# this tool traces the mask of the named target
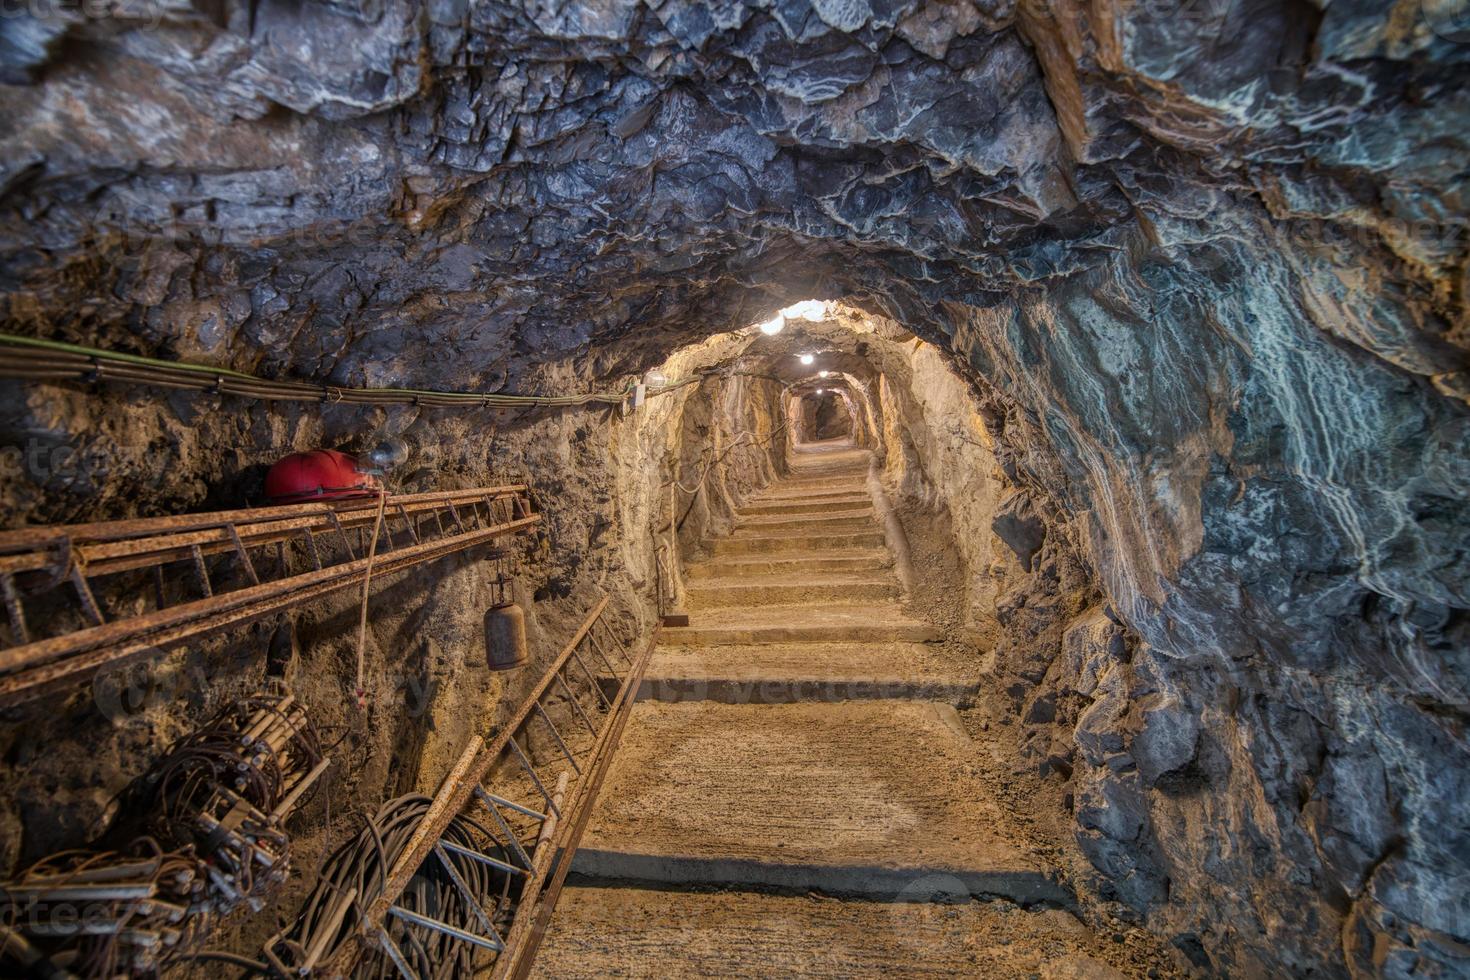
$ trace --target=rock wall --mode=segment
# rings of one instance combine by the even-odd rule
[[[1111,619],[1096,613],[1069,625],[1047,683],[1064,697],[1080,698],[1074,733],[1079,834],[1126,902],[1189,926],[1220,969],[1301,971],[1320,964],[1320,951],[1339,951],[1349,969],[1365,974],[1463,970],[1467,826],[1424,816],[1448,813],[1464,793],[1466,682],[1465,499],[1453,473],[1466,459],[1464,408],[1396,368],[1322,334],[1297,303],[1285,261],[1241,256],[1210,274],[1159,264],[1170,290],[1149,289],[1132,266],[1029,304],[967,311],[954,336],[976,370],[1015,397],[1016,409],[995,426],[1026,482],[1043,487],[1109,596]],[[1131,314],[1146,303],[1162,314],[1150,324]],[[1209,316],[1191,323],[1186,314],[1208,304]],[[1120,622],[1138,636],[1124,643]]]

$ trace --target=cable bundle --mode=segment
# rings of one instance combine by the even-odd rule
[[[4,361],[0,363],[0,376],[35,382],[76,381],[91,383],[106,381],[184,390],[205,391],[269,401],[306,401],[330,404],[399,405],[480,408],[565,407],[592,405],[621,406],[630,392],[565,395],[528,395],[400,388],[356,388],[309,382],[275,381],[228,369],[181,362],[173,362],[43,339],[0,334],[0,346],[6,347]],[[679,386],[688,380],[650,390],[653,395]]]
[[[244,901],[258,912],[266,895],[285,880],[289,858],[289,838],[281,826],[326,766],[318,736],[294,697],[261,694],[241,699],[174,746],[148,776],[153,802],[153,830],[164,843],[180,848],[192,846],[205,861],[211,886],[228,906]]]
[[[0,914],[6,926],[6,939],[0,939],[0,964],[29,948],[48,959],[51,970],[87,978],[113,977],[121,973],[149,974],[178,954],[193,949],[214,924],[216,912],[200,863],[191,852],[165,852],[154,840],[141,837],[131,854],[74,850],[48,856],[0,887]]]
[[[239,700],[172,747],[143,782],[152,835],[138,838],[128,852],[71,850],[47,857],[0,887],[0,974],[11,975],[10,964],[19,964],[33,975],[95,978],[154,975],[172,963],[197,957],[221,958],[198,947],[219,919],[243,902],[258,910],[267,894],[285,880],[289,865],[289,838],[281,826],[328,765],[317,736],[302,707],[288,694],[260,694]]]
[[[305,975],[332,958],[344,943],[353,942],[364,908],[382,893],[386,877],[433,802],[425,795],[407,795],[387,802],[370,818],[362,831],[328,858],[297,922],[271,944],[265,955],[272,968],[283,975]],[[473,975],[474,946],[426,926],[411,924],[391,914],[384,925],[416,974],[425,980],[441,980]],[[432,854],[416,873],[396,906],[471,933],[488,934],[437,856]],[[513,909],[513,876],[445,847],[443,852],[496,929],[502,931]],[[488,830],[473,819],[460,815],[452,821],[440,841],[509,863],[507,849]],[[395,980],[400,974],[386,955],[378,951],[361,959],[354,975],[359,980]]]

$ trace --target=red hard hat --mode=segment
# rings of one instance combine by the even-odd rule
[[[265,494],[269,503],[282,504],[373,496],[380,491],[379,483],[371,474],[360,472],[355,457],[338,451],[319,449],[286,456],[271,467],[265,479]]]

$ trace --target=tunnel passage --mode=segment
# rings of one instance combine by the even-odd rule
[[[844,399],[834,389],[816,388],[801,394],[799,402],[800,421],[799,428],[804,441],[815,442],[850,439],[854,432],[853,420]]]
[[[1161,3],[1088,5],[911,0],[899,3],[440,5],[306,2],[76,12],[31,5],[3,19],[0,273],[4,334],[0,518],[9,530],[257,509],[266,470],[292,452],[407,446],[392,492],[431,494],[510,485],[533,487],[544,531],[489,561],[462,554],[385,581],[367,627],[341,595],[154,654],[139,646],[140,675],[100,672],[5,713],[0,875],[95,837],[114,815],[116,794],[239,682],[288,678],[354,752],[346,798],[364,810],[409,787],[431,790],[462,742],[512,708],[522,688],[484,666],[484,612],[504,599],[524,608],[533,671],[604,594],[630,638],[682,608],[707,543],[733,536],[744,506],[790,475],[800,427],[789,400],[817,369],[843,379],[856,449],[873,454],[874,510],[909,610],[923,609],[984,668],[980,743],[1006,754],[1022,807],[1066,856],[1080,908],[1124,911],[1198,972],[1239,975],[1454,975],[1467,973],[1465,780],[1470,636],[1465,198],[1467,38],[1454,4]],[[277,565],[226,549],[124,587],[99,582],[90,605],[62,533],[28,554],[50,571],[6,588],[7,649],[41,638],[247,587]],[[303,870],[329,849],[321,841],[296,854]]]

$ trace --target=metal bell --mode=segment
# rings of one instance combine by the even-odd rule
[[[485,630],[487,665],[493,671],[510,670],[524,665],[529,659],[526,640],[524,611],[514,602],[502,602],[491,607],[485,614]]]

